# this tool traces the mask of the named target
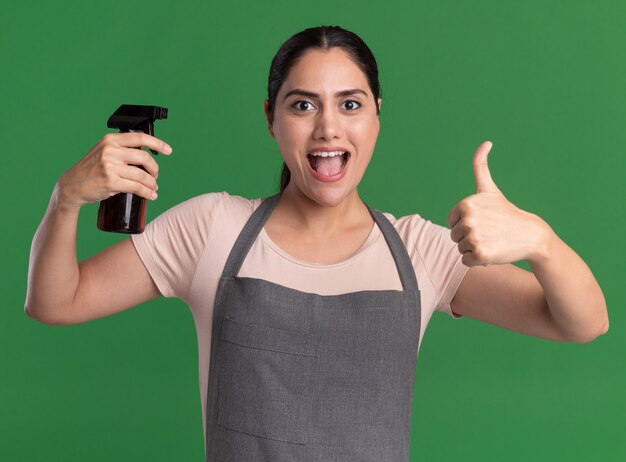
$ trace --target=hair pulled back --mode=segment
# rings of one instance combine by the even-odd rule
[[[306,29],[292,36],[283,44],[274,57],[271,64],[268,81],[268,118],[271,124],[273,119],[276,97],[286,77],[291,69],[307,50],[314,49],[329,50],[335,47],[340,48],[350,56],[363,72],[366,77],[374,98],[377,115],[379,111],[378,101],[381,91],[378,76],[378,69],[376,61],[370,49],[359,36],[338,26],[321,26]],[[285,189],[290,180],[290,172],[287,165],[283,163],[280,181],[280,193]]]

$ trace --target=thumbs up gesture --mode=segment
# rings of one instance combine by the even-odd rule
[[[462,261],[466,266],[472,266],[510,263],[522,260],[531,260],[545,251],[548,224],[539,217],[520,209],[506,199],[493,180],[488,167],[487,158],[492,146],[491,142],[485,141],[477,149],[473,158],[473,166],[476,183],[476,193],[463,199],[452,208],[448,217],[452,240],[457,243],[459,251],[463,254]]]

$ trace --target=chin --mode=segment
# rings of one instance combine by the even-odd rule
[[[311,201],[312,200],[321,206],[328,207],[335,207],[340,205],[351,195],[345,191],[341,190],[337,190],[327,189],[329,190],[317,191],[314,193],[314,197],[310,197]]]
[[[325,194],[315,200],[320,206],[329,207],[335,207],[341,204],[345,198],[342,196],[338,196]]]
[[[293,181],[293,176],[291,181],[287,187],[287,189],[293,188],[297,195],[303,196],[314,203],[324,207],[335,207],[340,205],[356,191],[354,190],[347,191],[345,185],[341,187],[335,187],[328,185],[307,185],[303,188]]]

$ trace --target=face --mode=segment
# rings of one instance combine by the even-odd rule
[[[315,49],[307,51],[289,72],[276,97],[273,121],[269,121],[272,134],[291,173],[289,188],[293,192],[300,192],[321,205],[334,206],[356,193],[356,189],[371,159],[379,131],[379,121],[376,111],[376,104],[365,75],[348,54],[339,48],[332,48],[327,51]]]

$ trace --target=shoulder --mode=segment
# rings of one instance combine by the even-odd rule
[[[218,196],[210,199],[212,203],[212,209],[215,216],[219,216],[222,220],[234,223],[240,222],[245,223],[255,210],[262,202],[262,198],[256,198],[252,199],[222,191],[224,192],[212,193]]]
[[[457,264],[461,257],[456,244],[451,238],[449,228],[432,222],[417,214],[408,215],[397,218],[391,214],[385,213],[386,217],[390,220],[404,244],[411,259],[415,263],[421,262],[425,267],[431,279],[437,279],[439,272],[443,278],[449,269]]]
[[[394,227],[409,250],[415,246],[422,247],[440,244],[447,244],[450,239],[450,229],[432,222],[418,214],[413,214],[397,217],[392,214],[387,212],[382,212]]]
[[[174,213],[177,215],[190,218],[193,217],[205,217],[210,220],[216,215],[225,213],[230,216],[245,215],[250,215],[260,203],[262,199],[248,199],[244,197],[231,194],[225,191],[201,194],[183,201],[174,206],[166,212]]]
[[[244,223],[261,201],[261,199],[249,199],[223,191],[206,193],[187,199],[171,207],[152,220],[146,227],[146,235],[163,236],[167,235],[177,239],[182,236],[187,240],[192,240],[204,242],[213,229],[219,229],[220,225],[226,223],[228,228],[237,227],[240,223]]]
[[[434,310],[443,311],[454,318],[461,317],[451,312],[450,303],[456,291],[468,268],[462,264],[462,256],[458,249],[457,244],[450,238],[451,229],[432,222],[416,214],[395,218],[392,214],[384,213],[394,226],[404,243],[410,258],[415,266],[420,288],[426,288],[426,284],[430,283],[431,288],[421,292],[426,295],[429,290]],[[421,280],[420,275],[424,276]]]
[[[243,227],[256,208],[260,205],[262,198],[250,199],[239,195],[231,194],[225,191],[201,194],[183,202],[174,207],[179,210],[175,214],[188,225],[195,224],[205,232],[202,234],[221,233],[232,233]]]

